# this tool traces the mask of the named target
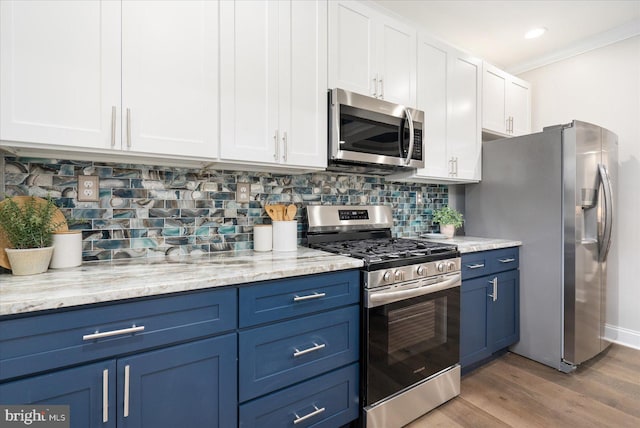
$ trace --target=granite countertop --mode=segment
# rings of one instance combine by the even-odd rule
[[[455,236],[452,238],[442,238],[423,235],[418,239],[423,239],[436,242],[456,244],[461,254],[490,250],[512,247],[522,245],[522,241],[502,239],[465,236]]]
[[[298,247],[297,252],[270,252],[260,253],[249,250],[236,252],[212,253],[196,257],[186,256],[119,260],[107,262],[90,262],[76,268],[50,270],[46,273],[30,276],[14,276],[10,274],[0,274],[0,316],[81,305],[156,295],[296,276],[362,267],[363,261],[303,247]]]

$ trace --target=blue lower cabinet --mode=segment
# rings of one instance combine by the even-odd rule
[[[463,255],[462,264],[473,267],[483,263],[490,268],[484,271],[486,275],[478,277],[474,276],[477,271],[470,270],[466,279],[462,280],[461,293],[461,330],[460,357],[463,373],[473,369],[490,359],[494,354],[519,341],[519,285],[518,248],[496,250],[470,255]]]
[[[117,365],[118,379],[124,379],[123,384],[118,387],[118,403],[123,403],[123,407],[118,410],[118,426],[135,428],[214,427],[233,427],[237,425],[236,338],[235,333],[119,359]]]
[[[12,404],[61,405],[68,405],[70,412],[70,428],[111,428],[116,427],[116,360],[107,361],[54,372],[49,374],[36,376],[21,380],[0,384],[0,403],[4,405]],[[106,397],[104,394],[106,385]]]
[[[319,427],[333,428],[341,426],[357,418],[359,410],[358,389],[358,364],[355,363],[296,385],[240,405],[240,427],[247,428],[286,427]]]

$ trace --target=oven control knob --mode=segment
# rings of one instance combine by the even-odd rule
[[[387,282],[389,281],[391,277],[391,273],[390,271],[386,271],[383,275],[383,279],[386,283]]]
[[[456,263],[454,262],[448,262],[447,265],[447,270],[450,271],[454,271],[456,268]]]
[[[438,263],[437,268],[438,272],[444,272],[445,270],[445,264],[443,263]]]
[[[396,270],[394,276],[395,280],[398,281],[402,280],[403,274],[403,272],[399,270]]]
[[[422,276],[424,276],[426,272],[426,269],[422,265],[417,268],[417,275]]]

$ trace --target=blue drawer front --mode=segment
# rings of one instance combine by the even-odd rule
[[[351,270],[342,272],[291,278],[283,280],[271,281],[261,284],[253,284],[249,286],[240,288],[239,292],[241,304],[239,316],[240,328],[308,314],[314,312],[352,304],[359,302],[359,271]]]
[[[497,250],[491,251],[490,264],[491,273],[493,273],[511,270],[519,268],[519,247],[511,247],[513,248],[508,248]]]
[[[297,385],[241,405],[240,410],[240,427],[245,428],[286,427],[294,427],[334,428],[345,424],[357,418],[359,409],[358,388],[358,363],[348,366],[315,378]],[[306,417],[308,418],[294,424],[294,420]]]
[[[485,275],[490,272],[490,267],[489,263],[491,251],[484,251],[482,252],[470,253],[462,254],[461,261],[461,271],[463,280],[477,277]]]
[[[245,401],[304,380],[332,369],[357,361],[359,353],[359,306],[351,306],[332,311],[266,326],[239,333],[239,393],[240,401]]]
[[[516,269],[519,267],[519,247],[511,247],[502,249],[485,251],[473,253],[466,253],[462,255],[462,278],[463,280],[491,274],[498,272]]]
[[[0,322],[0,380],[99,359],[218,333],[235,329],[237,324],[237,291],[234,287],[219,290],[130,302],[97,307],[90,307],[58,313],[5,320]],[[92,340],[83,340],[83,335],[131,328],[144,326],[144,330],[131,334],[123,334]]]

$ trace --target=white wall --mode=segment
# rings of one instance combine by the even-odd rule
[[[569,122],[574,119],[594,123],[609,129],[619,136],[619,168],[617,210],[617,245],[612,248],[609,265],[613,279],[617,279],[617,285],[610,289],[607,298],[607,337],[621,343],[640,349],[640,35],[632,38],[518,75],[532,84],[532,131],[537,132],[545,126]]]

